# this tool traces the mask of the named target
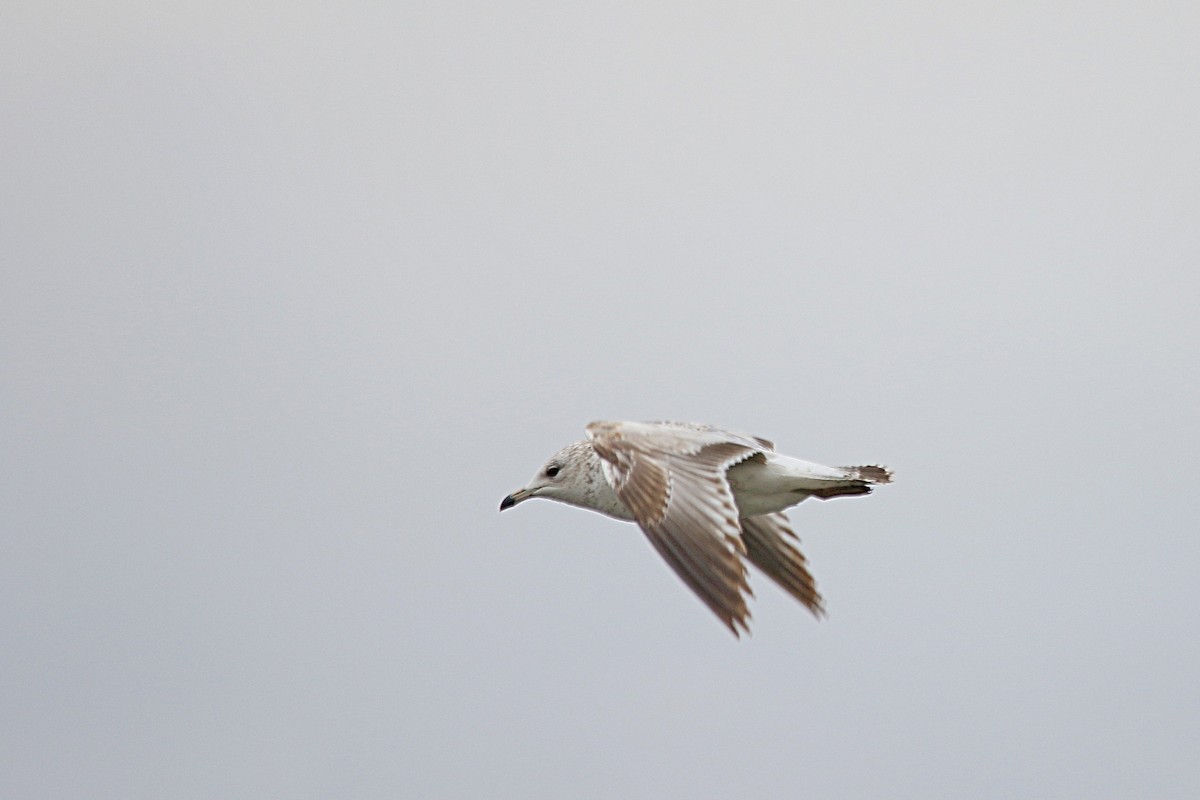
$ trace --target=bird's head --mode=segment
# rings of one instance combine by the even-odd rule
[[[549,459],[524,487],[506,496],[500,504],[500,510],[506,510],[529,498],[541,497],[575,505],[586,505],[600,468],[596,455],[587,442],[577,442],[565,447]]]

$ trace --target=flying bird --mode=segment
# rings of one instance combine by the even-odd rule
[[[503,498],[500,511],[537,496],[593,510],[621,520],[636,521],[662,558],[736,636],[749,631],[746,598],[751,595],[743,559],[748,560],[819,618],[824,614],[823,602],[784,510],[812,496],[822,499],[870,494],[874,485],[892,482],[892,472],[880,466],[831,467],[775,453],[772,442],[699,423],[596,421],[586,427],[588,439],[568,445],[551,457],[526,486]]]

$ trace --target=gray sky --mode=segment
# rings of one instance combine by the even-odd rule
[[[1200,438],[1200,103],[1200,14],[1193,3],[783,4],[608,3],[597,9],[527,3],[242,4],[10,4],[0,31],[0,256],[5,278],[0,300],[0,796],[16,798],[697,798],[1192,798],[1200,795],[1200,507],[1194,481]],[[831,612],[820,624],[758,574],[752,636],[736,642],[628,524],[543,501],[499,515],[497,503],[594,418],[697,420],[762,434],[795,456],[831,463],[886,462],[898,481],[869,498],[802,505],[791,513]]]

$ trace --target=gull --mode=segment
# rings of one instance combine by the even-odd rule
[[[736,636],[749,631],[746,598],[751,595],[743,559],[755,565],[819,619],[824,613],[823,602],[784,510],[812,496],[821,499],[870,494],[874,485],[891,483],[892,473],[882,466],[832,467],[777,454],[771,441],[696,423],[597,421],[586,426],[587,439],[566,446],[548,460],[527,485],[502,499],[500,511],[537,496],[585,508],[622,520],[636,521],[656,550],[687,585]]]

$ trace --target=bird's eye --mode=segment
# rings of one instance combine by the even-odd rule
[[[546,468],[545,473],[546,476],[552,478],[557,476],[560,471],[560,467],[556,466],[551,466]]]

